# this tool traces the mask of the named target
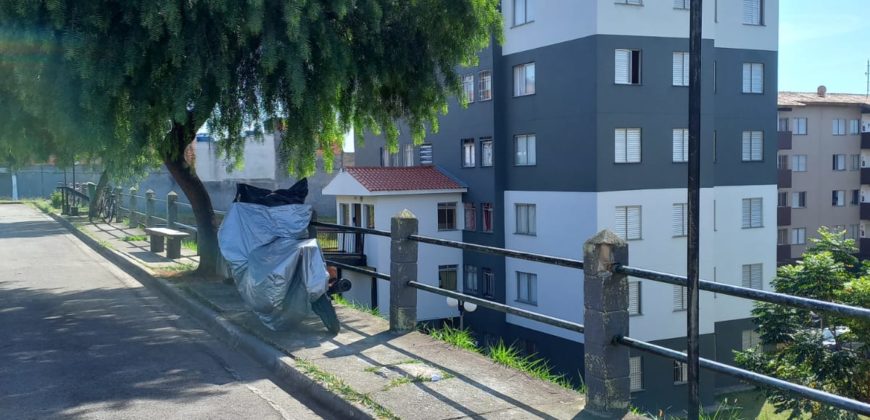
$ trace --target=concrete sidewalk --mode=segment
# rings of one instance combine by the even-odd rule
[[[391,334],[387,320],[354,309],[336,307],[343,328],[336,337],[328,333],[318,318],[307,319],[296,331],[275,332],[264,327],[252,313],[247,311],[233,284],[210,281],[172,274],[193,268],[199,259],[187,249],[181,259],[173,261],[149,251],[148,243],[128,239],[145,233],[140,229],[132,229],[120,224],[90,224],[84,219],[71,220],[85,235],[78,235],[93,246],[109,248],[108,256],[127,271],[141,269],[170,294],[176,293],[183,298],[173,299],[207,324],[213,332],[250,353],[263,363],[284,375],[297,390],[315,394],[332,393],[319,399],[332,404],[349,406],[336,408],[347,416],[414,419],[493,418],[586,418],[584,395],[496,364],[482,355],[458,349],[421,333]]]

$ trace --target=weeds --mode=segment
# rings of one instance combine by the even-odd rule
[[[470,330],[465,329],[461,330],[446,325],[440,329],[431,329],[427,331],[429,335],[436,339],[446,342],[449,344],[462,349],[480,353],[481,351],[471,333]]]
[[[397,420],[400,418],[373,400],[369,395],[358,392],[342,381],[341,379],[330,373],[322,370],[311,362],[303,359],[295,359],[296,366],[306,374],[317,382],[327,387],[327,389],[340,395],[346,400],[359,403],[373,410],[378,417]]]
[[[334,303],[346,307],[350,308],[376,316],[383,317],[379,310],[377,308],[373,308],[353,302],[352,302],[341,296],[337,294],[332,297]]]
[[[141,241],[147,241],[148,239],[146,235],[128,235],[124,237],[123,236],[122,241],[128,242]]]
[[[193,240],[183,240],[181,244],[182,248],[184,248],[192,251],[196,253],[198,253],[198,245],[197,241]]]

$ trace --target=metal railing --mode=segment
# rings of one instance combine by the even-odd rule
[[[405,310],[416,304],[416,294],[402,294],[402,289],[409,288],[473,303],[479,306],[585,334],[585,343],[598,342],[609,345],[602,346],[607,354],[606,360],[620,360],[628,365],[628,348],[685,363],[689,361],[687,354],[631,337],[627,334],[628,318],[626,304],[617,310],[624,313],[624,325],[598,325],[591,330],[587,329],[591,306],[601,306],[604,302],[590,302],[590,293],[584,293],[586,322],[582,324],[514,307],[463,293],[418,282],[416,270],[416,243],[425,243],[584,270],[584,281],[591,283],[607,278],[597,284],[610,296],[622,299],[603,299],[627,304],[627,287],[618,287],[619,283],[627,284],[628,276],[685,287],[688,283],[688,277],[628,266],[626,261],[619,261],[621,255],[627,255],[628,244],[620,240],[616,243],[594,242],[602,233],[586,242],[584,261],[416,235],[416,219],[392,218],[393,232],[318,222],[311,223],[318,227],[347,230],[363,234],[391,237],[391,275],[332,261],[326,263],[390,282],[392,296],[405,296],[406,301],[400,302],[401,297],[390,301],[390,324],[393,331],[408,331],[416,322],[415,311]],[[870,404],[704,358],[698,358],[701,368],[759,385],[779,389],[797,396],[863,415],[870,415]],[[747,299],[830,313],[870,321],[870,309],[704,280],[700,280],[700,290]],[[627,409],[630,393],[627,387],[614,395],[613,391],[595,387],[587,379],[588,393],[587,404],[593,411],[607,415],[618,415]],[[600,370],[591,365],[586,357],[586,372]],[[623,353],[616,358],[609,352],[618,352],[621,347]],[[622,327],[624,333],[612,333]],[[409,315],[413,317],[413,323],[408,322]],[[585,351],[595,351],[590,345]]]

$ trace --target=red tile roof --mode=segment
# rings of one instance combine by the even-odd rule
[[[455,190],[467,188],[456,180],[435,166],[417,166],[413,167],[347,167],[346,171],[369,191],[403,191],[426,190]]]

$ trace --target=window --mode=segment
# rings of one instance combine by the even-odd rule
[[[689,86],[689,52],[673,52],[672,82],[673,86]]]
[[[479,291],[478,276],[478,270],[476,266],[466,265],[464,267],[464,275],[463,292],[472,292],[476,293]]]
[[[472,203],[464,203],[465,226],[465,230],[472,231],[476,231],[476,206]]]
[[[845,135],[846,129],[846,119],[832,119],[832,135],[838,136]]]
[[[482,285],[483,287],[482,292],[483,296],[490,298],[494,297],[495,288],[494,277],[492,270],[488,268],[482,268],[481,272],[482,274]]]
[[[806,243],[806,228],[792,228],[792,238],[791,243],[794,245],[802,245]]]
[[[837,171],[846,171],[846,154],[833,154],[832,157],[832,170]]]
[[[674,373],[673,380],[674,384],[683,384],[687,383],[688,379],[688,368],[686,363],[681,362],[677,361],[673,361],[674,369]],[[683,350],[683,354],[687,352],[687,350]]]
[[[536,235],[536,204],[515,204],[516,214],[516,229],[515,233],[517,234]]]
[[[472,75],[464,75],[463,78],[463,96],[465,101],[469,103],[474,102],[474,91],[475,93],[474,76]]]
[[[787,197],[788,193],[783,191],[777,193],[777,207],[787,207]]]
[[[792,192],[792,199],[791,208],[806,208],[806,191],[800,192]]]
[[[439,265],[439,288],[455,291],[457,290],[457,265]]]
[[[374,205],[370,204],[364,204],[363,209],[364,207],[365,227],[369,229],[375,229],[375,210]]]
[[[854,171],[859,170],[860,168],[860,155],[856,154],[851,154],[853,155],[850,155],[851,164],[850,169]]]
[[[681,237],[687,235],[687,203],[674,203],[672,207],[672,232],[674,237]]]
[[[643,5],[642,0],[617,0],[616,3],[617,4],[636,5],[641,6]]]
[[[630,361],[629,365],[630,369],[630,390],[631,392],[643,390],[642,362],[642,358],[638,356],[630,357]]]
[[[403,146],[403,154],[404,166],[411,167],[409,166],[414,166],[413,149],[413,144],[407,144]]]
[[[482,221],[482,227],[484,232],[493,232],[493,208],[491,203],[481,203]]]
[[[777,164],[777,169],[789,169],[789,166],[788,161],[789,163],[788,155],[778,155]]]
[[[807,117],[798,117],[794,119],[794,126],[793,135],[807,135]]]
[[[615,210],[615,233],[624,239],[629,240],[637,240],[641,239],[641,225],[642,211],[641,206],[618,206]]]
[[[350,208],[349,204],[343,203],[339,205],[339,224],[346,226],[350,226],[352,222],[350,215]]]
[[[513,25],[517,26],[533,22],[534,20],[534,0],[513,0],[514,11],[513,18]]]
[[[491,71],[487,70],[485,71],[481,71],[478,76],[478,101],[487,101],[492,99],[492,75]]]
[[[789,131],[789,119],[787,118],[779,118],[778,121],[778,131],[781,132],[785,132]]]
[[[438,231],[449,230],[456,230],[456,203],[438,203]]]
[[[851,201],[850,201],[852,205],[858,205],[860,202],[860,190],[856,189],[853,189],[852,192],[851,197]]]
[[[687,288],[682,286],[673,285],[673,307],[674,311],[680,311],[687,310],[688,304]]]
[[[537,305],[537,292],[536,288],[537,284],[537,276],[536,274],[520,272],[518,270],[517,275],[517,301],[533,305]]]
[[[750,198],[742,200],[742,228],[758,228],[762,227],[762,198]]]
[[[514,66],[514,96],[520,96],[531,95],[535,93],[535,62]]]
[[[743,63],[743,70],[742,93],[763,93],[763,63]]]
[[[850,224],[848,228],[848,237],[852,239],[858,239],[858,224]]]
[[[762,263],[757,263],[755,264],[746,264],[742,266],[742,286],[744,287],[762,290]]]
[[[843,190],[835,190],[833,191],[832,192],[832,206],[841,207],[845,205],[845,191]]]
[[[466,168],[475,166],[475,159],[476,155],[475,146],[475,139],[471,138],[472,139],[463,139],[462,142],[462,167]]]
[[[623,84],[636,85],[640,84],[641,79],[640,66],[641,54],[640,50],[615,49],[615,74],[614,83],[619,84]]]
[[[639,163],[641,160],[641,130],[638,128],[619,128],[614,130],[615,154],[614,163]]]
[[[521,135],[515,136],[515,165],[520,166],[531,166],[536,164],[536,136],[533,134],[529,135]]]
[[[380,149],[380,166],[383,167],[389,167],[390,165],[390,154],[388,149],[384,147],[383,147],[381,148]]]
[[[627,311],[629,315],[642,315],[641,298],[641,283],[638,281],[628,281],[629,299]]]
[[[760,336],[759,333],[753,330],[742,330],[742,350],[747,350],[755,347],[761,344]]]
[[[791,167],[792,171],[797,172],[806,172],[807,155],[792,155],[792,163]]]
[[[674,0],[674,9],[687,10],[689,9],[689,0]]]
[[[859,121],[856,119],[853,119],[849,120],[849,133],[850,135],[854,135],[859,134],[860,130],[859,129]]]
[[[672,129],[672,142],[673,146],[672,151],[672,162],[688,162],[688,129]]]
[[[744,131],[742,135],[742,161],[762,161],[763,152],[763,132],[759,131]]]
[[[743,0],[743,23],[749,25],[763,25],[763,0]]]
[[[493,166],[493,142],[491,138],[486,138],[481,140],[481,167],[489,167]]]
[[[777,245],[788,245],[790,244],[788,236],[788,229],[778,229],[777,236]]]
[[[432,145],[428,143],[424,143],[419,146],[418,155],[419,153],[419,160],[421,165],[432,165],[433,161]]]

